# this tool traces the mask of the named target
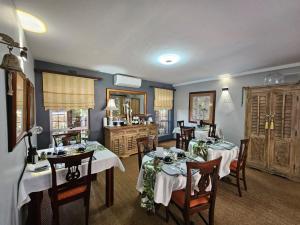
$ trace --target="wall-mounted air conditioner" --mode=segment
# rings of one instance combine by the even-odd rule
[[[116,86],[131,87],[135,88],[139,88],[141,87],[142,79],[134,77],[124,75],[120,74],[115,74],[114,77],[114,85]]]

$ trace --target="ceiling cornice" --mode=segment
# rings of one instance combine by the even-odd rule
[[[260,73],[274,71],[278,70],[287,69],[300,66],[300,62],[296,62],[298,63],[294,63],[277,66],[264,68],[253,70],[243,72],[235,74],[230,74],[230,77],[236,77],[248,75]],[[210,81],[218,80],[220,79],[220,75],[215,76],[215,75],[209,78],[196,80],[192,81],[185,82],[176,84],[173,84],[174,87],[181,86],[183,86],[198,83]]]

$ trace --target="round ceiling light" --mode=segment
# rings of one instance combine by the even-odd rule
[[[20,10],[16,10],[17,12],[17,14],[20,20],[21,25],[23,29],[31,32],[40,33],[44,33],[47,31],[46,26],[41,20],[34,16],[26,12]]]
[[[159,62],[162,64],[167,65],[171,65],[176,63],[179,62],[180,58],[179,55],[175,54],[164,54],[160,56],[159,57]]]

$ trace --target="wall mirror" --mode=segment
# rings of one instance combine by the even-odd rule
[[[146,107],[147,109],[147,96],[146,92],[140,91],[123,90],[119,89],[107,89],[106,95],[107,101],[107,103],[110,98],[115,99],[115,103],[117,108],[118,109],[113,111],[113,116],[125,117],[124,108],[124,104],[129,103],[133,115],[143,115],[147,114]]]
[[[14,148],[21,140],[25,134],[27,129],[27,103],[26,90],[27,84],[26,77],[23,73],[19,72],[8,72],[7,75],[7,92],[9,93],[7,96],[7,110],[8,132],[8,145],[9,151],[12,151]]]
[[[27,92],[27,130],[29,130],[34,127],[35,123],[35,105],[34,90],[34,86],[30,80],[28,79],[26,80]]]

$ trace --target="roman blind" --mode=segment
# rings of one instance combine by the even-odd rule
[[[87,109],[94,108],[95,104],[94,97],[94,79],[72,76],[57,74],[53,73],[43,72],[43,90],[44,104],[45,110],[52,109],[50,110],[66,109],[64,110],[77,109]]]
[[[156,88],[154,89],[155,93],[154,109],[157,110],[165,109],[170,110],[173,108],[173,90],[168,89]]]

